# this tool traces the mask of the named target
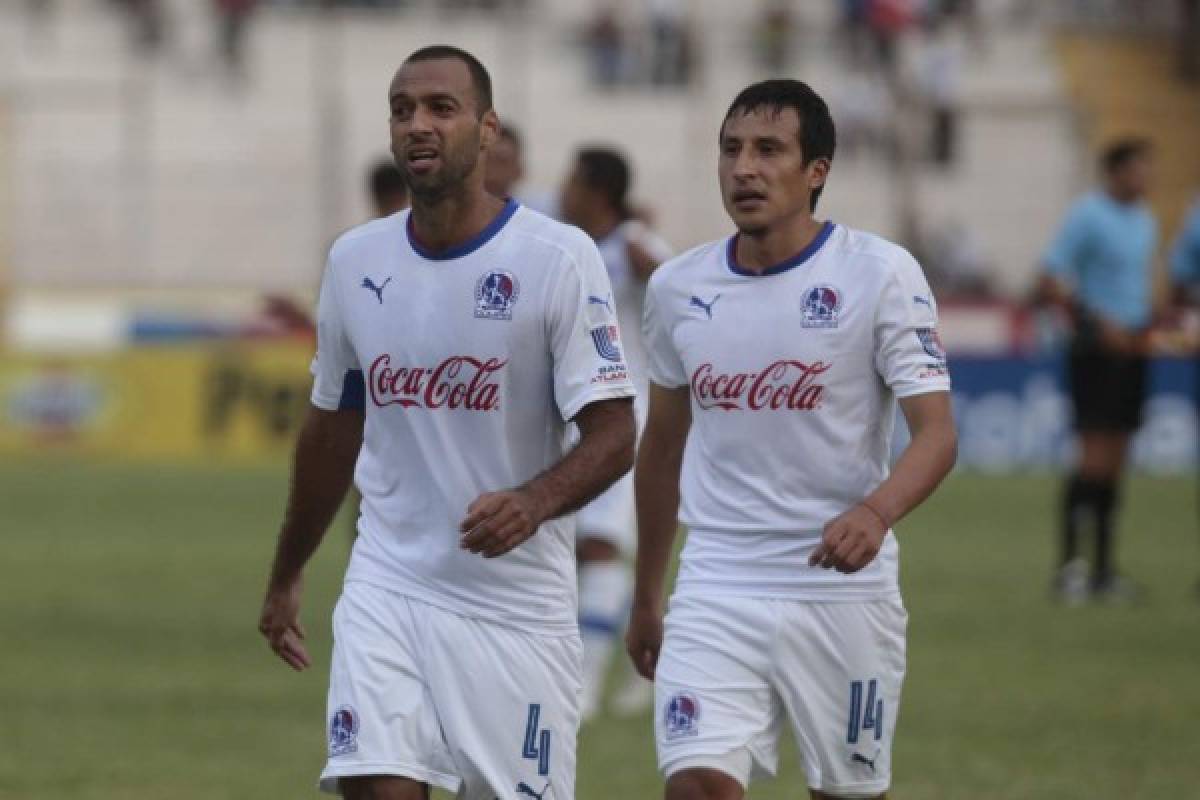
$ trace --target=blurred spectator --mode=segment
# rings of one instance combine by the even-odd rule
[[[768,0],[762,9],[755,34],[756,50],[765,69],[775,74],[782,74],[787,70],[791,60],[793,43],[796,35],[796,23],[790,0]]]
[[[929,110],[929,156],[932,162],[941,167],[950,167],[957,157],[961,112],[961,75],[965,60],[962,44],[957,32],[946,17],[936,14],[926,20],[925,39],[918,58],[917,75],[917,86]]]
[[[167,24],[161,0],[111,0],[127,17],[130,25],[132,46],[137,50],[147,53],[155,53],[162,49],[166,41]]]
[[[610,4],[598,8],[596,14],[587,27],[585,37],[591,80],[597,86],[603,88],[611,88],[619,84],[623,77],[626,58],[626,50],[625,41],[615,7]]]
[[[855,158],[862,154],[891,157],[895,154],[894,129],[894,102],[889,86],[883,82],[876,71],[854,61],[844,74],[844,84],[834,99],[834,110],[837,126],[839,157]]]
[[[874,47],[874,53],[878,63],[888,77],[895,77],[897,64],[897,44],[901,36],[910,26],[916,18],[915,0],[867,0],[865,21]]]
[[[1157,239],[1157,223],[1145,199],[1150,184],[1150,146],[1144,139],[1123,139],[1106,148],[1102,156],[1103,186],[1075,202],[1043,258],[1042,296],[1064,311],[1073,329],[1068,361],[1068,378],[1079,445],[1079,462],[1065,485],[1061,534],[1061,560],[1053,588],[1061,601],[1075,606],[1091,598],[1119,602],[1136,599],[1136,587],[1117,573],[1114,562],[1114,520],[1119,504],[1118,490],[1131,436],[1141,424],[1147,377],[1146,331],[1151,320],[1151,267]],[[1095,542],[1095,558],[1090,575],[1078,541],[1085,526],[1090,526]]]
[[[245,69],[244,44],[248,22],[257,5],[257,0],[213,0],[216,21],[218,48],[225,67],[231,76],[239,79],[244,77]]]
[[[687,25],[685,4],[680,0],[646,0],[651,40],[649,78],[652,84],[658,86],[681,86],[690,82],[693,50]]]

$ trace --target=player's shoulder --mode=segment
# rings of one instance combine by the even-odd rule
[[[711,269],[713,260],[723,258],[728,238],[712,241],[696,246],[665,261],[654,270],[649,279],[648,287],[650,291],[660,292],[669,291],[685,285],[689,285],[700,275]]]
[[[330,261],[335,264],[388,241],[402,234],[404,230],[409,210],[403,210],[387,217],[377,218],[349,229],[337,237],[330,248]]]
[[[521,206],[511,220],[508,234],[519,239],[523,250],[541,250],[550,255],[559,255],[558,259],[550,258],[544,263],[555,264],[577,265],[583,255],[597,252],[595,244],[589,235],[577,227],[560,221],[527,206]]]
[[[852,261],[858,264],[881,271],[886,274],[905,273],[914,270],[921,271],[918,262],[906,248],[877,234],[839,224],[837,231],[828,244],[836,257],[840,260]]]

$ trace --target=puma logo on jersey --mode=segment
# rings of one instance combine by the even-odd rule
[[[927,298],[923,296],[918,295],[914,295],[913,300],[914,304],[922,304],[932,309],[932,305],[931,301]]]
[[[608,298],[603,298],[593,295],[588,295],[588,301],[589,305],[603,305],[610,313],[614,313]]]
[[[878,757],[878,752],[874,758],[869,759],[865,756],[857,752],[853,752],[850,759],[852,763],[860,763],[869,767],[873,773],[876,771],[875,763]]]
[[[691,298],[689,306],[701,309],[705,312],[708,319],[712,320],[712,309],[716,302],[722,295],[719,293],[706,303],[700,298],[694,295]]]
[[[374,292],[378,298],[380,305],[383,302],[382,295],[385,288],[392,279],[390,275],[383,283],[382,285],[376,286],[372,279],[369,277],[364,277],[361,286]]]
[[[520,795],[525,795],[532,798],[535,800],[543,800],[543,797],[551,786],[549,781],[540,793],[534,791],[529,785],[524,782],[519,782],[516,788],[516,792]]]

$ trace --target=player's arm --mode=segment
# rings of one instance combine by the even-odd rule
[[[826,525],[821,542],[810,558],[810,565],[836,569],[845,573],[854,573],[869,564],[879,552],[887,532],[893,525],[926,499],[952,469],[957,456],[957,435],[948,391],[934,391],[899,399],[899,404],[910,429],[911,441],[899,458],[888,478],[860,503]]]
[[[305,635],[299,620],[303,568],[316,550],[349,489],[363,437],[364,411],[357,409],[328,411],[312,407],[299,434],[294,457],[291,485],[284,521],[279,535],[258,628],[275,652],[294,669],[302,670],[311,663],[302,641]]]
[[[638,533],[633,606],[626,639],[627,649],[639,673],[652,681],[662,638],[663,601],[667,570],[676,534],[679,502],[679,482],[684,450],[691,421],[688,387],[668,388],[650,383],[648,417],[638,454],[635,481]]]
[[[632,467],[636,436],[632,397],[600,400],[586,405],[573,419],[580,431],[580,441],[562,460],[523,485],[510,490],[483,494],[469,506],[467,515],[461,524],[462,548],[489,558],[505,554],[534,535],[541,523],[578,509],[609,487]]]
[[[673,256],[669,246],[643,223],[628,223],[627,243],[626,247],[630,265],[636,278],[644,283],[648,280],[655,269]]]

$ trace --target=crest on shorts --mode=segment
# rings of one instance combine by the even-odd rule
[[[836,328],[838,324],[838,319],[842,304],[842,298],[840,292],[834,287],[827,285],[819,285],[809,288],[804,294],[802,306],[802,326],[812,328]]]
[[[512,309],[519,296],[519,283],[511,272],[500,270],[493,270],[482,275],[476,283],[474,317],[487,319],[512,320]]]
[[[335,711],[331,717],[329,728],[329,756],[332,757],[357,752],[357,736],[359,729],[359,718],[352,706],[342,706]]]
[[[665,705],[663,719],[667,738],[672,739],[696,735],[698,731],[698,724],[700,717],[700,705],[695,696],[686,692],[678,692],[669,699]]]
[[[946,353],[939,336],[936,328],[916,328],[916,334],[925,352],[940,363],[944,363],[946,359]]]

